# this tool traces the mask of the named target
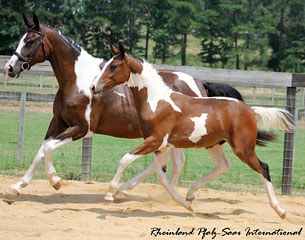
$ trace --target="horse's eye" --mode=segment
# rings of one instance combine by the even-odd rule
[[[32,45],[34,42],[34,40],[30,39],[29,38],[26,42],[27,45]]]
[[[117,65],[113,64],[112,63],[109,67],[110,71],[112,72],[116,69]]]

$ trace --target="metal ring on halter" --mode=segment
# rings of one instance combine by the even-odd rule
[[[25,70],[29,70],[30,68],[30,64],[27,62],[23,62],[21,65],[21,69],[24,71]]]

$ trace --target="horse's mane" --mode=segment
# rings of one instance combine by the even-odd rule
[[[73,40],[69,37],[67,36],[61,31],[55,27],[54,26],[46,25],[45,26],[53,30],[59,34],[66,43],[75,49],[79,52],[81,51],[81,47]]]

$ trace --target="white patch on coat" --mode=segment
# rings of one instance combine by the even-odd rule
[[[194,129],[190,136],[187,138],[194,143],[197,143],[201,138],[203,136],[207,134],[207,130],[205,124],[206,126],[206,122],[208,115],[207,113],[202,113],[200,117],[196,117],[190,118],[194,123]]]
[[[143,88],[147,88],[147,100],[153,113],[155,112],[159,101],[163,100],[169,103],[174,110],[181,113],[181,110],[173,101],[170,97],[173,92],[163,81],[161,77],[157,72],[152,66],[152,65],[144,61],[143,65],[143,69],[141,74],[131,74],[127,84],[130,87],[138,87],[138,90],[141,90]]]
[[[117,91],[112,92],[118,95],[118,96],[126,98],[126,95],[122,93],[120,93]]]
[[[14,56],[13,54],[7,63],[6,63],[4,67],[6,69],[10,67],[8,66],[12,66],[14,68],[18,60],[18,58],[14,53]],[[17,53],[21,54],[21,50],[25,45],[26,44],[24,40],[27,34],[28,33],[24,34],[20,41],[19,42],[19,43],[16,50]]]
[[[195,82],[193,77],[187,74],[180,72],[172,72],[177,75],[179,79],[180,80],[186,83],[191,90],[199,97],[203,97],[196,83]]]
[[[164,137],[162,142],[158,149],[162,149],[166,147],[167,147],[168,143],[169,134],[166,134]]]
[[[89,101],[89,103],[86,108],[85,115],[85,117],[87,121],[89,126],[87,136],[89,136],[93,134],[90,130],[90,117],[92,110],[91,105],[92,93],[90,87],[94,81],[96,76],[100,74],[101,70],[99,66],[101,62],[105,61],[102,59],[95,58],[88,53],[83,49],[81,49],[80,55],[79,55],[77,60],[75,62],[74,71],[75,69],[76,79],[76,85],[78,89],[78,92],[83,94],[88,97]]]

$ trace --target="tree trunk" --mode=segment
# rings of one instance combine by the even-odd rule
[[[185,32],[182,36],[182,41],[181,56],[181,65],[184,66],[186,65],[186,53],[187,39],[187,35]]]
[[[148,57],[148,53],[149,41],[149,35],[150,31],[149,30],[149,26],[147,26],[146,34],[145,43],[145,56],[144,57],[147,61]]]

